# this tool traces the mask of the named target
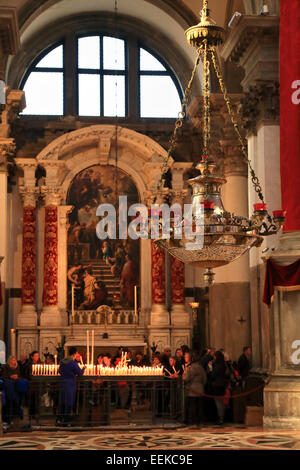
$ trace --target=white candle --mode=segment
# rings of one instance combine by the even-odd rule
[[[73,283],[72,286],[72,322],[74,319],[74,311],[75,309],[74,310],[75,305],[74,300],[74,291],[75,287]]]
[[[92,330],[92,338],[91,353],[91,363],[94,364],[94,330]]]
[[[135,284],[134,289],[134,305],[135,317],[137,314],[137,287]]]
[[[89,364],[89,332],[87,329],[87,364]]]

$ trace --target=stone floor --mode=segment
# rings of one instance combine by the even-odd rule
[[[194,428],[135,430],[119,430],[61,431],[34,431],[25,433],[17,432],[9,432],[0,437],[0,450],[123,450],[200,450],[300,450],[300,431],[282,431],[266,430],[259,428],[233,427],[227,424],[226,426]]]

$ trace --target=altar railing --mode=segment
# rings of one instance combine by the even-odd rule
[[[6,416],[11,411],[8,407],[5,411],[6,420],[15,424],[10,426],[9,431],[19,430],[30,425],[32,429],[46,429],[69,425],[77,427],[119,426],[150,426],[159,427],[169,425],[174,426],[183,424],[185,403],[184,384],[180,378],[171,380],[166,377],[155,376],[123,377],[116,376],[96,377],[81,377],[76,380],[76,389],[71,393],[58,376],[32,376],[29,385],[28,393],[20,395],[20,408],[25,419],[19,420],[13,412],[11,416]]]

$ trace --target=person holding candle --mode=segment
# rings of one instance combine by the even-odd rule
[[[76,393],[77,389],[76,382],[76,377],[79,376],[79,377],[83,376],[86,367],[80,368],[77,361],[80,361],[80,356],[78,352],[76,347],[72,346],[69,351],[69,356],[63,359],[60,363],[59,369],[60,379],[60,395],[59,393],[60,410],[58,418],[56,423],[59,425],[60,424],[67,426],[71,426],[71,413],[74,408],[76,401]]]
[[[37,413],[40,406],[40,393],[38,389],[37,391],[36,384],[31,384],[32,366],[35,365],[40,365],[43,363],[40,359],[39,353],[36,349],[30,353],[29,359],[26,365],[23,369],[23,377],[29,381],[28,401],[29,405],[29,420],[34,419]]]
[[[190,363],[185,369],[182,378],[185,383],[186,389],[186,424],[194,426],[199,426],[203,418],[203,411],[202,396],[207,379],[205,371],[199,362],[200,358],[198,352],[190,353]]]

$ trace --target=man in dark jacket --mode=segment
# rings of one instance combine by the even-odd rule
[[[60,363],[59,369],[60,379],[60,416],[58,417],[57,424],[65,423],[66,425],[70,426],[71,412],[76,402],[76,391],[77,387],[76,382],[76,376],[81,376],[84,374],[85,366],[81,369],[78,364],[77,359],[81,360],[76,347],[75,346],[70,348],[69,356],[63,359]]]
[[[250,360],[251,356],[251,349],[248,345],[243,348],[243,353],[240,357],[238,361],[238,372],[242,380],[242,385],[244,389],[245,387],[246,380],[249,375],[249,372],[251,368],[251,364]]]

